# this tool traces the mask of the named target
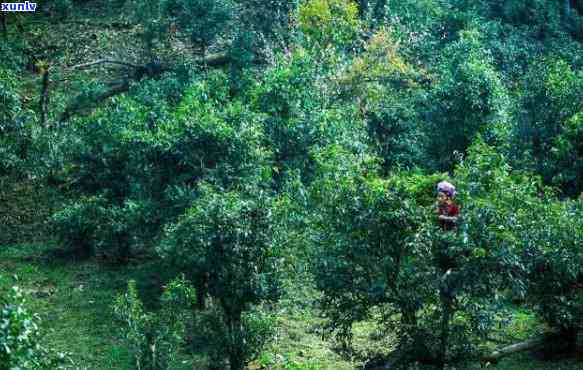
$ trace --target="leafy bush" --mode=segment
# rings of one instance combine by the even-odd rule
[[[70,362],[68,355],[61,353],[56,353],[42,345],[43,339],[39,328],[40,320],[39,316],[30,312],[26,307],[23,291],[14,285],[9,292],[1,292],[0,299],[0,370],[13,370],[17,369],[28,370],[48,370],[65,369],[65,365]]]
[[[16,116],[20,111],[20,98],[17,92],[16,80],[16,76],[8,70],[0,67],[0,100],[1,104],[0,113],[0,132],[7,132],[13,128],[11,126]]]
[[[73,251],[80,257],[89,257],[94,255],[97,244],[97,235],[99,230],[103,207],[104,200],[96,197],[84,198],[79,201],[73,203],[55,213],[51,219],[51,225],[55,233],[63,244]]]
[[[334,63],[322,63],[313,55],[301,49],[288,57],[281,56],[275,65],[266,72],[262,81],[250,94],[255,110],[261,113],[263,127],[269,148],[273,151],[276,185],[281,185],[290,176],[297,171],[301,176],[303,183],[310,183],[314,174],[314,160],[312,152],[331,143],[337,143],[357,151],[364,149],[363,138],[364,131],[362,126],[353,123],[360,121],[355,105],[330,100],[326,96],[334,87],[330,81],[330,87],[322,86],[322,80],[326,81],[335,70]]]
[[[25,111],[22,106],[17,81],[17,76],[9,70],[4,68],[0,67],[0,175],[9,173],[18,168],[26,157],[30,143],[30,135],[29,128],[24,125],[28,117],[24,115]]]
[[[528,269],[528,282],[527,301],[534,306],[535,312],[556,332],[549,344],[551,352],[572,352],[576,351],[577,336],[583,329],[583,254],[581,247],[583,240],[583,205],[582,200],[561,202],[547,199],[544,203],[540,204],[537,215],[531,215],[531,222],[536,223],[527,235],[522,235],[524,263]]]
[[[126,293],[118,296],[114,305],[114,311],[118,319],[124,323],[123,330],[124,336],[137,369],[144,370],[162,370],[173,369],[172,365],[176,358],[180,344],[184,341],[185,322],[190,308],[194,303],[194,291],[183,277],[174,280],[167,286],[161,298],[162,308],[160,312],[154,313],[146,312],[136,290],[135,281],[128,281],[128,289]]]
[[[358,9],[356,3],[343,0],[310,0],[300,5],[299,12],[299,26],[301,31],[313,42],[319,47],[345,47],[354,41],[360,26],[358,15]]]
[[[203,1],[199,0],[174,0],[169,3],[170,6],[168,10],[172,16],[176,18],[178,24],[185,33],[189,35],[190,40],[194,46],[202,51],[203,58],[214,40],[215,40],[228,29],[228,23],[233,15],[234,9],[234,4],[228,0],[207,0]]]
[[[157,48],[166,34],[169,25],[163,8],[164,2],[156,0],[134,0],[130,2],[132,19],[141,26],[139,36],[142,40],[144,55],[147,60],[155,60]]]
[[[176,85],[176,81],[152,83],[132,92],[132,97],[121,97],[114,108],[107,108],[86,119],[75,121],[65,134],[70,138],[65,176],[69,177],[72,190],[81,195],[80,200],[56,216],[58,235],[70,244],[83,240],[93,249],[112,250],[124,260],[131,256],[133,248],[140,245],[148,247],[154,244],[164,224],[175,220],[196,198],[196,184],[204,179],[226,189],[244,182],[254,183],[269,181],[271,175],[268,166],[269,152],[263,148],[263,135],[257,115],[238,102],[228,102],[228,82],[223,74],[209,74],[208,79],[194,82],[187,89],[179,104],[168,96],[169,101],[152,100],[157,86],[162,91]],[[84,225],[71,234],[66,225]]]
[[[409,168],[410,169],[422,164],[424,155],[422,144],[423,134],[417,122],[419,122],[415,113],[410,103],[404,102],[398,97],[390,97],[383,100],[377,108],[368,113],[366,118],[370,144],[376,151],[379,157],[383,159],[383,167],[386,173],[399,167]]]
[[[573,197],[580,195],[583,189],[583,111],[567,120],[561,133],[556,139],[552,149],[554,158],[556,158],[556,174],[553,178],[553,183],[558,184],[566,195]]]
[[[552,190],[543,188],[540,180],[535,177],[513,173],[500,154],[496,154],[493,148],[482,147],[482,155],[474,157],[474,162],[465,164],[456,178],[464,179],[463,184],[469,185],[464,192],[468,200],[480,206],[483,213],[491,209],[495,218],[488,222],[490,230],[501,237],[504,254],[498,254],[497,260],[507,266],[510,279],[502,284],[513,289],[515,295],[525,297],[539,315],[559,336],[552,340],[555,344],[566,343],[567,349],[574,351],[578,333],[581,329],[581,314],[583,309],[581,297],[581,285],[583,274],[581,267],[581,253],[580,248],[583,229],[580,222],[583,209],[580,201],[559,201]],[[491,254],[491,248],[487,247],[486,252]]]
[[[122,262],[126,262],[131,255],[132,237],[137,234],[147,235],[148,230],[144,227],[148,222],[147,217],[154,212],[150,203],[138,203],[128,200],[121,206],[111,205],[106,198],[97,196],[83,197],[71,203],[55,213],[51,220],[53,230],[62,243],[72,251],[77,257],[86,258],[100,254],[101,256],[116,257]]]
[[[340,87],[344,90],[342,95],[348,100],[362,100],[361,104],[370,109],[369,105],[373,106],[387,95],[397,93],[403,90],[409,91],[418,84],[413,81],[417,74],[414,67],[405,59],[394,31],[386,27],[376,31],[366,42],[361,53],[356,54],[348,66],[336,67],[345,69],[342,77],[338,80]],[[408,102],[405,93],[402,97],[403,103]]]
[[[290,45],[294,38],[298,11],[300,0],[270,0],[267,7],[262,0],[247,0],[243,5],[241,12],[238,15],[244,19],[238,27],[240,33],[252,34],[263,46],[263,54],[270,51],[265,48],[272,48],[278,50],[284,49]]]
[[[210,369],[224,369],[226,364],[225,349],[230,349],[232,345],[232,340],[229,336],[229,329],[223,313],[220,307],[212,305],[205,310],[199,310],[195,312],[193,316],[194,324],[192,327],[192,346],[195,351],[207,354]],[[275,319],[273,315],[266,312],[258,307],[254,307],[249,311],[242,313],[241,330],[241,352],[247,363],[258,358],[265,347],[273,338],[275,334]]]
[[[60,20],[64,19],[68,17],[71,13],[73,9],[73,4],[72,0],[55,0],[53,6],[53,11]]]
[[[314,196],[320,207],[313,220],[314,238],[317,245],[313,263],[313,270],[317,287],[323,291],[322,307],[329,319],[330,328],[338,332],[341,338],[350,340],[352,322],[364,320],[372,307],[383,306],[390,301],[396,304],[394,313],[398,313],[399,297],[387,298],[386,293],[392,292],[398,282],[402,257],[409,249],[408,245],[413,231],[417,228],[422,219],[418,209],[410,202],[403,202],[397,189],[391,190],[386,182],[373,176],[367,176],[357,172],[347,175],[338,169],[315,183],[313,188]],[[402,281],[414,283],[409,276]],[[349,157],[344,159],[348,165],[351,161]],[[327,153],[339,160],[335,153]],[[349,172],[355,170],[348,167]]]
[[[510,1],[497,1],[492,4],[493,10],[506,21],[515,25],[527,25],[547,37],[552,35],[559,30],[560,18],[560,6],[559,2],[553,3],[549,3],[543,0],[528,1],[522,0],[514,0]]]
[[[520,109],[517,115],[517,120],[513,137],[516,147],[513,152],[516,165],[522,168],[527,168],[542,176],[545,183],[550,184],[556,175],[559,184],[568,186],[568,183],[562,183],[560,179],[562,171],[566,172],[564,176],[569,176],[569,171],[563,167],[558,167],[552,154],[555,150],[553,146],[558,137],[562,132],[568,120],[583,109],[582,101],[583,79],[571,66],[561,59],[543,58],[533,63],[522,80],[519,99]],[[569,193],[573,194],[573,189],[565,188]]]
[[[481,133],[490,143],[495,143],[505,139],[500,129],[508,118],[507,95],[500,76],[493,66],[491,58],[482,48],[479,34],[475,31],[462,31],[459,40],[451,44],[444,50],[438,66],[439,80],[430,92],[429,101],[433,102],[429,110],[429,124],[432,134],[428,136],[428,153],[439,170],[451,170],[456,159],[456,152],[463,154],[472,142],[477,134]]]
[[[247,347],[261,342],[246,340],[244,313],[249,311],[254,304],[278,299],[277,283],[275,266],[276,260],[272,243],[274,226],[271,200],[261,188],[252,188],[247,192],[221,192],[206,185],[200,188],[201,195],[176,223],[166,228],[165,236],[158,250],[163,258],[170,261],[195,282],[196,288],[216,299],[221,311],[223,325],[218,326],[224,331],[225,349],[228,356],[231,369],[242,369],[245,363],[249,361],[256,349]],[[253,320],[246,322],[253,328]]]

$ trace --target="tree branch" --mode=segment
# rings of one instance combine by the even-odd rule
[[[140,68],[141,66],[126,62],[108,59],[100,59],[95,61],[77,65],[70,67],[71,70],[75,70],[82,69],[94,66],[95,65],[104,64],[108,63],[109,64],[114,64],[121,65],[129,67],[136,69]]]
[[[215,54],[212,54],[206,57],[201,59],[200,62],[202,64],[213,67],[217,67],[225,65],[229,63],[230,59],[227,53],[219,53]]]
[[[124,29],[130,29],[136,26],[134,24],[115,21],[110,23],[102,22],[93,22],[86,20],[68,20],[62,23],[69,24],[76,24],[88,26],[97,27],[101,29],[105,28]]]
[[[0,17],[0,24],[2,32],[4,39],[7,39],[8,35],[8,31],[6,18],[6,14],[5,12],[1,12]]]
[[[41,92],[39,102],[39,108],[41,115],[41,123],[43,127],[46,127],[46,121],[48,113],[49,95],[49,68],[47,64],[41,68],[42,75]]]
[[[92,103],[96,104],[110,97],[120,94],[129,90],[129,81],[125,81],[117,85],[92,97],[91,102]],[[75,113],[87,107],[83,107],[82,104],[86,102],[79,97],[77,97],[65,110],[61,115],[60,122],[66,121],[68,119]]]
[[[78,70],[87,68],[102,64],[117,64],[135,69],[130,75],[121,80],[114,81],[109,83],[110,88],[93,96],[88,97],[80,95],[73,99],[71,103],[66,108],[62,114],[59,121],[62,122],[68,119],[74,114],[79,111],[92,108],[98,103],[108,98],[129,91],[130,81],[138,81],[145,77],[150,78],[156,77],[165,72],[172,71],[173,67],[160,64],[157,62],[152,62],[142,65],[138,65],[122,61],[103,58],[98,60],[69,67],[72,70]],[[230,56],[226,53],[216,53],[200,59],[196,62],[212,67],[220,67],[226,65],[231,62]],[[264,62],[256,59],[257,64]],[[90,102],[92,106],[84,106]]]
[[[232,60],[228,53],[224,52],[211,54],[203,58],[198,59],[197,62],[200,64],[206,65],[210,67],[220,67],[229,64]],[[254,59],[253,64],[259,65],[267,63],[266,61],[256,56]]]
[[[524,351],[533,349],[544,345],[545,341],[545,335],[537,337],[518,343],[507,346],[488,354],[484,355],[481,359],[482,362],[488,362],[495,363],[502,358],[516,353]]]
[[[111,97],[129,91],[130,81],[138,81],[145,77],[152,78],[158,76],[163,73],[172,70],[171,67],[162,65],[158,63],[154,62],[143,65],[133,65],[128,63],[118,62],[134,67],[135,71],[129,76],[120,80],[113,81],[108,84],[110,87],[109,89],[91,96],[80,95],[73,99],[63,112],[59,121],[62,122],[68,119],[76,112],[86,109],[91,109],[99,103]],[[93,62],[84,64],[83,66],[95,65],[104,62],[113,62],[108,60],[100,60]]]

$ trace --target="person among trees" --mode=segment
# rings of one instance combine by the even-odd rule
[[[459,206],[455,203],[453,199],[456,193],[455,186],[445,180],[438,183],[437,188],[438,193],[437,204],[438,223],[443,230],[451,230],[455,228],[459,213]]]

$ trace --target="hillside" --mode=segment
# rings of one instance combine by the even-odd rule
[[[109,369],[167,370],[464,369],[583,369],[583,1],[463,0],[57,0],[39,4],[35,12],[0,12],[0,370]]]

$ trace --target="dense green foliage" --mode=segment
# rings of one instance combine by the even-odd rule
[[[34,369],[45,370],[64,369],[68,361],[66,355],[61,353],[57,354],[43,346],[41,332],[39,328],[40,318],[27,309],[23,292],[18,286],[14,286],[8,292],[0,291],[0,369],[5,370],[21,369],[25,370]]]
[[[167,228],[166,235],[158,251],[163,258],[171,260],[196,281],[196,287],[200,293],[201,307],[205,307],[206,293],[217,300],[222,312],[225,338],[223,345],[229,357],[231,369],[242,369],[258,348],[248,346],[242,314],[249,311],[251,305],[277,299],[276,272],[276,256],[273,244],[274,237],[272,201],[263,194],[260,189],[248,189],[255,195],[249,196],[235,192],[218,192],[212,188],[202,187],[201,196],[177,223]]]
[[[26,126],[26,122],[24,118],[24,113],[18,88],[17,77],[13,71],[0,67],[0,149],[0,174],[4,175],[15,171],[27,153],[28,139],[27,131],[31,130]]]
[[[194,291],[184,279],[178,278],[169,283],[161,298],[164,309],[157,315],[145,312],[143,305],[138,295],[135,281],[128,281],[128,291],[123,295],[118,296],[114,306],[114,310],[117,317],[124,325],[124,335],[135,363],[136,368],[147,370],[169,370],[176,359],[182,339],[184,338],[185,324],[187,317],[187,308],[194,303]]]
[[[138,369],[171,369],[184,358],[204,356],[207,368],[240,370],[253,361],[260,361],[276,334],[281,303],[293,299],[300,279],[323,317],[325,333],[334,334],[348,349],[359,324],[369,323],[396,340],[382,359],[400,368],[468,368],[473,361],[490,361],[494,335],[514,308],[531,313],[545,324],[545,352],[575,352],[583,329],[583,5],[582,1],[467,0],[268,0],[101,0],[92,2],[61,0],[29,17],[3,13],[0,76],[0,174],[16,181],[35,180],[67,200],[50,212],[51,238],[80,264],[92,259],[124,269],[153,260],[164,274],[165,289],[147,289],[133,281],[114,304],[132,366]],[[23,306],[16,290],[3,309],[0,369],[58,366],[44,364],[36,320]],[[451,230],[438,226],[434,186],[443,179],[456,184],[461,214]],[[52,28],[81,26],[74,46],[51,34]],[[162,294],[152,307],[139,297]]]

